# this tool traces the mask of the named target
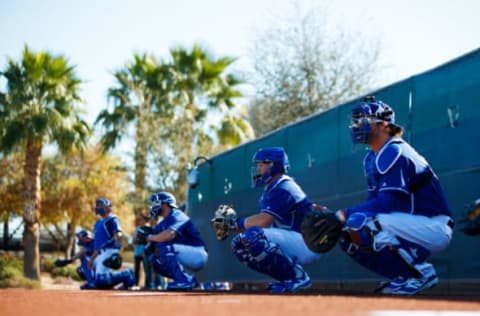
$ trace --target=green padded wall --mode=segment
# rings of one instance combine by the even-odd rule
[[[268,279],[238,263],[230,251],[229,241],[218,242],[210,226],[210,219],[219,203],[233,204],[241,217],[258,212],[257,203],[262,190],[251,188],[250,175],[252,154],[259,148],[270,146],[284,146],[292,163],[290,173],[304,189],[313,201],[326,205],[334,209],[360,202],[366,197],[366,186],[362,168],[362,162],[366,147],[352,145],[348,131],[349,115],[352,105],[361,100],[363,96],[302,121],[284,127],[265,136],[213,157],[211,165],[206,163],[199,165],[201,184],[188,192],[189,211],[192,218],[198,225],[209,249],[209,262],[206,268],[197,275],[204,280],[261,281]],[[431,164],[444,186],[457,223],[465,216],[467,204],[480,197],[480,133],[477,125],[480,120],[480,50],[476,50],[444,65],[373,92],[375,96],[392,106],[396,113],[396,121],[405,128],[404,136]],[[480,237],[469,237],[462,234],[457,225],[452,243],[446,252],[432,258],[441,279],[480,279]],[[318,262],[306,268],[315,281],[339,281],[346,282],[376,277],[354,263],[338,247]]]

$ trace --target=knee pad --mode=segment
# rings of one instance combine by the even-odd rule
[[[292,259],[286,256],[277,245],[268,241],[262,228],[253,227],[236,236],[232,241],[232,250],[239,260],[244,263],[250,268],[258,272],[266,274],[278,280],[291,280],[295,278],[298,271],[303,272],[303,268],[295,263]]]
[[[150,256],[149,258],[155,271],[159,274],[180,282],[185,282],[189,280],[189,275],[183,271],[183,267],[178,261],[174,247],[170,244],[166,243],[160,243],[157,245],[158,253]]]
[[[94,282],[96,288],[101,289],[107,289],[113,287],[114,283],[113,282],[111,273],[104,273],[96,275]]]
[[[113,287],[121,283],[126,287],[130,287],[134,285],[135,281],[134,275],[132,271],[128,269],[126,270],[118,271],[107,273],[100,274],[96,276],[94,283],[95,283],[96,288],[101,289],[108,289]]]
[[[235,236],[232,241],[231,245],[232,251],[238,259],[242,262],[249,260],[251,260],[259,255],[264,252],[270,247],[269,243],[264,233],[262,228],[257,227],[253,227],[248,229],[244,232]]]
[[[122,280],[124,287],[128,288],[133,286],[134,284],[135,286],[135,277],[133,271],[129,269],[121,271],[117,272],[113,272],[119,274],[119,278]]]
[[[341,247],[353,260],[372,271],[390,279],[400,276],[407,278],[415,277],[415,271],[412,271],[412,266],[426,259],[424,248],[392,235],[387,232],[381,230],[378,224],[368,218],[367,214],[355,213],[350,216],[345,225],[345,234],[340,238],[339,243]]]
[[[370,252],[373,251],[374,236],[377,231],[371,228],[368,224],[369,218],[367,214],[361,213],[353,213],[347,220],[344,226],[345,235],[339,239],[339,243],[342,249],[348,253],[348,254],[352,254],[360,249]],[[348,237],[344,236],[348,235]]]
[[[159,258],[157,257],[163,258],[169,256],[175,256],[176,254],[176,252],[173,245],[170,243],[157,243],[156,248],[159,251],[155,251],[155,254],[154,252],[153,256]]]
[[[241,236],[241,240],[246,249],[252,257],[256,257],[270,247],[269,243],[264,233],[262,228],[257,227],[253,227],[246,230]]]
[[[235,255],[240,262],[246,262],[248,259],[248,253],[244,246],[242,242],[242,238],[241,234],[237,234],[232,240],[231,245],[231,250],[234,255]]]
[[[156,270],[160,269],[164,269],[161,267],[171,264],[170,262],[175,261],[176,263],[176,254],[174,250],[173,245],[165,243],[159,243],[157,246],[157,251],[153,254],[149,256],[149,260],[153,265]]]

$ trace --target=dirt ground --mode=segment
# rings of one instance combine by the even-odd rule
[[[192,315],[225,316],[248,315],[276,316],[281,315],[297,316],[312,315],[322,316],[337,315],[372,315],[376,316],[389,315],[452,315],[461,316],[480,315],[480,303],[478,299],[434,297],[396,297],[337,295],[317,293],[286,295],[271,295],[259,293],[235,293],[189,292],[185,293],[157,291],[153,292],[135,291],[81,291],[66,284],[50,284],[49,289],[37,290],[11,289],[0,290],[0,316],[39,316],[46,315],[50,316],[103,315],[127,316],[156,315]]]

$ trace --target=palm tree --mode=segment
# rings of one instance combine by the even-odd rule
[[[134,55],[133,61],[114,73],[116,85],[109,90],[108,95],[113,107],[111,111],[107,110],[102,111],[97,118],[96,123],[101,123],[105,130],[101,141],[105,150],[112,148],[134,127],[134,160],[135,212],[141,211],[147,190],[148,155],[163,169],[168,166],[168,170],[156,171],[167,177],[176,176],[176,180],[155,179],[160,182],[173,184],[179,199],[184,198],[185,166],[192,161],[202,141],[212,141],[204,131],[208,112],[214,110],[225,113],[236,105],[232,100],[242,95],[235,87],[243,82],[233,75],[225,74],[226,70],[236,59],[227,57],[213,59],[197,44],[190,50],[179,47],[170,51],[171,61],[164,62],[147,55]],[[239,120],[230,119],[222,121],[222,127],[213,129],[214,133],[220,133],[224,136],[234,133],[234,137],[226,136],[221,139],[226,141],[237,140],[249,133],[238,133],[238,128],[229,129],[224,127]],[[241,130],[246,131],[242,125]]]
[[[235,62],[236,58],[228,57],[214,58],[204,49],[198,45],[194,45],[190,50],[182,47],[176,47],[170,51],[174,81],[172,90],[173,98],[177,108],[181,109],[175,123],[180,132],[183,143],[177,143],[176,151],[179,162],[179,175],[177,185],[183,186],[180,182],[184,182],[186,169],[183,167],[194,159],[200,149],[205,147],[201,144],[205,140],[208,144],[212,141],[205,129],[209,111],[215,112],[222,117],[221,127],[211,127],[218,136],[222,145],[236,145],[240,142],[253,137],[248,122],[232,112],[238,105],[233,101],[243,96],[242,92],[237,88],[245,82],[238,76],[227,72],[228,68]]]
[[[18,63],[11,59],[8,60],[6,70],[0,73],[6,78],[6,91],[2,102],[4,106],[3,131],[0,135],[0,150],[7,153],[19,145],[25,149],[24,180],[25,189],[24,196],[24,209],[23,216],[25,228],[24,233],[24,273],[26,277],[33,279],[39,279],[40,274],[39,265],[39,226],[41,198],[40,178],[42,149],[47,144],[56,144],[61,152],[67,152],[72,148],[83,148],[90,134],[90,129],[87,123],[80,118],[76,105],[81,100],[78,94],[80,81],[75,74],[74,69],[63,56],[55,56],[45,51],[37,53],[30,51],[26,45],[23,51],[22,60]]]
[[[135,54],[133,61],[114,73],[116,81],[116,86],[109,89],[108,94],[109,100],[114,104],[111,113],[107,110],[102,111],[97,118],[95,124],[101,123],[105,130],[101,140],[104,150],[108,150],[112,148],[127,134],[130,127],[134,125],[135,134],[134,139],[135,146],[134,155],[134,177],[135,195],[134,208],[136,213],[141,211],[142,203],[145,199],[146,178],[149,128],[157,115],[167,119],[173,115],[173,111],[168,102],[168,89],[170,78],[168,69],[152,56]]]

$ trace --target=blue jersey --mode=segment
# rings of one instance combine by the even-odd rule
[[[117,232],[121,232],[122,230],[120,223],[118,219],[115,215],[110,214],[105,217],[98,220],[94,225],[93,231],[94,235],[95,250],[99,251],[100,250],[110,248],[119,248],[114,241],[114,237]]]
[[[430,217],[438,215],[452,216],[444,193],[436,176],[426,160],[401,138],[391,138],[376,155],[372,150],[366,156],[364,160],[364,168],[368,186],[368,200],[361,204],[347,209],[347,216],[356,212],[381,213],[402,212]]]
[[[260,212],[271,214],[274,218],[273,228],[274,227],[300,232],[301,223],[304,217],[311,209],[311,202],[303,191],[291,177],[283,175],[265,187],[259,202]]]
[[[85,250],[85,254],[87,257],[91,257],[95,249],[95,243],[94,241],[90,241],[92,242],[86,244],[83,246]]]
[[[197,246],[205,246],[203,241],[198,230],[193,223],[189,217],[184,213],[178,209],[172,209],[169,215],[165,217],[162,221],[160,221],[154,229],[154,234],[157,234],[163,231],[168,230],[172,230],[176,232],[176,237],[170,242],[176,244],[182,244],[196,247]]]

